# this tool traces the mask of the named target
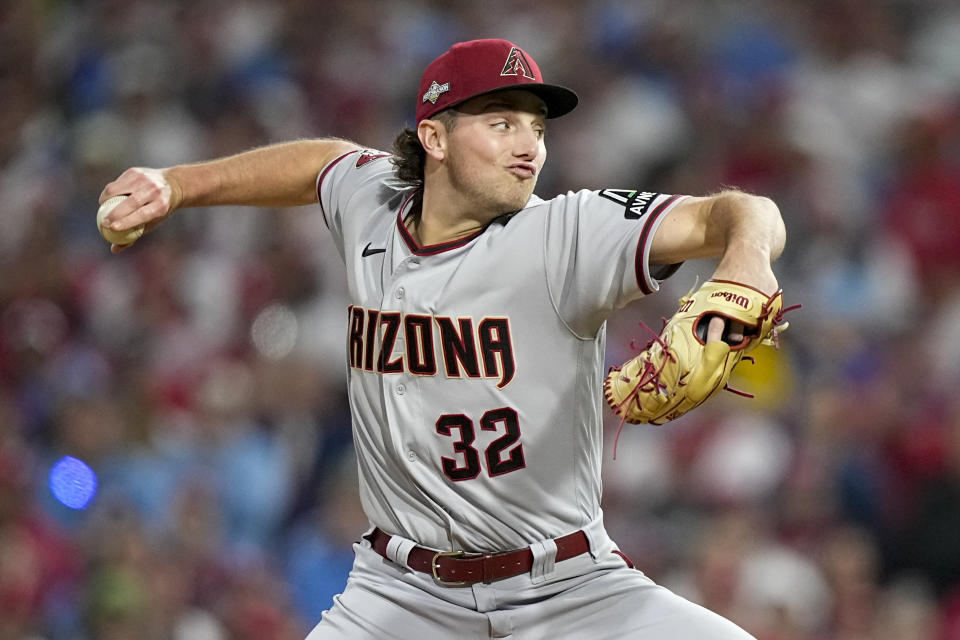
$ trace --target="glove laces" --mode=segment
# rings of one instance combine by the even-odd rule
[[[631,340],[630,348],[641,352],[645,351],[655,344],[659,344],[665,356],[659,366],[655,365],[648,359],[643,360],[643,367],[635,384],[628,395],[617,405],[617,411],[621,416],[614,442],[613,458],[615,461],[619,439],[625,423],[627,412],[623,409],[633,402],[638,402],[637,397],[641,390],[647,390],[652,388],[658,392],[667,388],[660,381],[660,376],[666,364],[668,358],[675,362],[676,358],[667,343],[642,320],[637,323],[652,336],[643,349],[637,349],[636,340]],[[621,373],[620,377],[622,381],[629,383],[632,379]],[[664,318],[662,321],[664,328],[668,321]]]

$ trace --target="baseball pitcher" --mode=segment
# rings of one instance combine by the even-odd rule
[[[771,264],[785,245],[784,227],[777,207],[767,199],[730,191],[707,197],[666,194],[632,187],[574,192],[543,201],[533,191],[546,158],[546,123],[573,110],[579,99],[570,89],[545,83],[529,53],[505,40],[476,40],[455,45],[427,66],[418,89],[415,127],[400,132],[391,154],[336,139],[298,141],[256,149],[223,159],[162,169],[131,168],[105,187],[100,201],[128,194],[103,223],[118,233],[145,224],[147,232],[178,208],[213,205],[318,206],[346,267],[349,290],[344,351],[362,501],[371,526],[355,546],[356,560],[347,585],[308,639],[546,638],[743,639],[751,637],[732,623],[656,585],[622,555],[605,531],[601,503],[602,416],[606,403],[626,422],[664,423],[685,413],[721,390],[736,363],[762,341],[775,339],[783,308]],[[614,310],[651,293],[686,259],[719,257],[713,279],[683,299],[676,315],[640,355],[608,373],[603,371],[606,319]]]

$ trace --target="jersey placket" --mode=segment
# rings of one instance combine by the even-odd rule
[[[381,374],[380,379],[382,396],[398,463],[409,467],[420,462],[415,431],[422,420],[419,409],[418,386],[408,364],[407,338],[404,319],[419,308],[414,287],[409,286],[413,275],[420,267],[420,257],[408,256],[399,261],[385,286],[381,306],[381,312],[399,314],[399,323],[392,353],[384,353],[384,365],[388,365],[391,360],[402,358],[402,367],[400,371]]]

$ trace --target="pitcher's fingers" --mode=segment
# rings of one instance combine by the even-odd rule
[[[128,195],[134,192],[138,186],[143,183],[144,177],[142,168],[129,168],[114,180],[106,184],[99,197],[99,202],[101,203],[111,197],[119,195]]]
[[[720,316],[714,316],[709,321],[707,333],[707,342],[722,341],[725,325],[725,319]]]
[[[133,228],[142,224],[146,224],[156,220],[166,214],[166,205],[160,200],[149,200],[139,205],[130,197],[119,205],[107,218],[110,228],[117,231],[121,231]],[[112,215],[124,205],[134,207],[127,213],[122,212],[116,216]]]
[[[118,222],[125,220],[140,206],[135,200],[127,194],[121,194],[128,196],[116,205],[104,218],[103,222],[104,226],[116,230],[131,228],[127,226],[117,226]]]
[[[732,346],[738,345],[744,341],[745,337],[745,327],[741,322],[732,321],[726,337],[726,342]]]

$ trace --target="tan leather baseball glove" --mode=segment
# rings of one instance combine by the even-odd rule
[[[619,367],[612,368],[605,381],[604,389],[606,400],[615,413],[630,423],[664,424],[681,416],[703,403],[725,387],[733,369],[744,357],[762,343],[776,344],[779,332],[784,330],[782,295],[780,290],[770,296],[743,284],[721,280],[710,280],[695,292],[691,291],[680,299],[679,309],[666,324],[660,335],[654,338],[640,354]],[[734,346],[722,341],[706,342],[707,326],[713,316],[726,318],[728,328],[733,323],[740,323],[744,326],[743,340]]]

